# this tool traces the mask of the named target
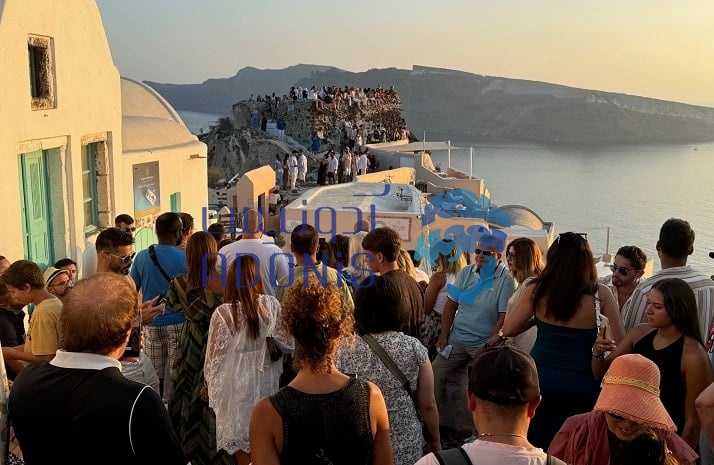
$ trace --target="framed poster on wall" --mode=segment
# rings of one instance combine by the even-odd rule
[[[155,161],[133,165],[134,216],[138,228],[150,226],[153,224],[154,217],[161,213],[160,183],[159,170],[159,162]]]

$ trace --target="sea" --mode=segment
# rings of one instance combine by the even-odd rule
[[[452,145],[463,148],[451,152],[451,166],[485,180],[493,201],[497,206],[515,204],[526,206],[537,213],[544,221],[553,222],[558,232],[585,232],[595,255],[606,253],[607,234],[610,230],[609,252],[613,254],[623,245],[637,245],[654,261],[655,270],[660,268],[655,247],[660,227],[665,220],[674,217],[689,221],[696,233],[694,252],[688,262],[696,268],[707,273],[714,273],[714,261],[707,256],[714,248],[714,143],[683,145],[576,146],[572,145],[544,145],[520,143],[487,143],[476,141],[452,141]],[[223,115],[179,111],[189,129],[196,134]],[[435,152],[432,156],[434,163],[445,169],[448,163],[446,152]],[[470,163],[469,147],[473,147],[473,157]]]
[[[474,176],[485,179],[493,201],[498,205],[520,204],[532,209],[545,221],[553,222],[558,232],[585,232],[595,255],[605,253],[608,228],[610,235],[609,252],[613,254],[623,245],[635,245],[643,249],[649,258],[654,259],[655,270],[661,269],[655,249],[660,227],[665,220],[673,217],[688,220],[696,234],[694,252],[687,263],[706,273],[714,273],[714,261],[707,256],[714,248],[714,221],[712,207],[714,200],[714,143],[687,145],[573,146],[498,143],[494,144],[471,142],[451,142],[465,150],[452,150],[450,165],[468,174],[472,166]],[[432,155],[433,161],[444,169],[447,165],[447,152],[437,152]],[[473,161],[470,162],[469,147],[473,147]]]
[[[192,133],[197,135],[208,131],[211,125],[217,122],[218,119],[227,115],[211,114],[185,110],[177,110],[187,127]]]

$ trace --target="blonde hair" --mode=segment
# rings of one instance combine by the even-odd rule
[[[416,270],[410,256],[408,252],[401,248],[398,256],[397,261],[398,267],[403,270],[409,275],[416,280]]]
[[[455,247],[453,247],[450,252],[446,255],[440,253],[435,262],[438,271],[442,271],[448,275],[456,275],[461,269],[467,265],[466,254],[462,252],[455,261],[448,261],[458,254],[459,250]]]

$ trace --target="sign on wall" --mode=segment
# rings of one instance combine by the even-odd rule
[[[152,226],[154,217],[161,212],[159,165],[159,161],[137,164],[133,165],[134,214],[135,219],[138,227]]]

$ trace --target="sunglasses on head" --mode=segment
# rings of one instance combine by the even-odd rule
[[[625,276],[629,273],[630,269],[626,267],[619,267],[613,264],[608,266],[613,273],[617,272],[623,276]]]
[[[484,255],[494,257],[495,255],[495,253],[491,251],[487,250],[477,249],[474,252],[474,254],[479,255]]]
[[[587,233],[579,232],[566,232],[558,235],[557,241],[559,242],[561,239],[566,238],[564,239],[577,237],[579,236],[582,239],[587,242]]]

